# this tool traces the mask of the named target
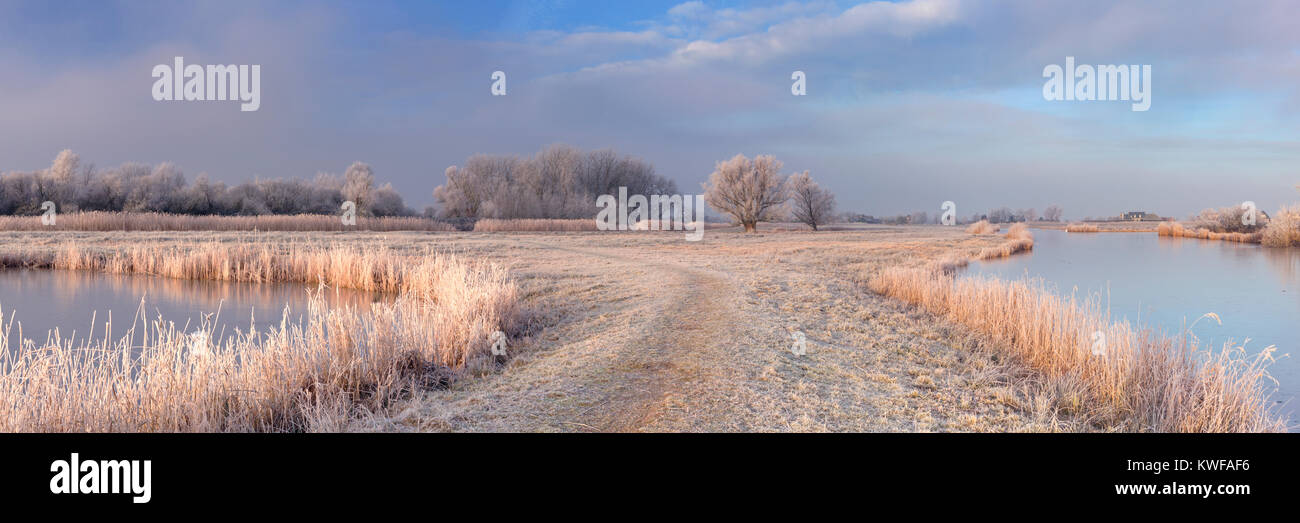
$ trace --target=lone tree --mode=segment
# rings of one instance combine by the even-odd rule
[[[713,208],[730,215],[744,226],[745,232],[755,232],[758,221],[766,221],[775,217],[780,208],[788,199],[786,184],[778,172],[784,164],[769,155],[760,155],[751,160],[743,155],[739,154],[729,160],[718,162],[705,187],[705,200]]]
[[[791,215],[796,221],[809,225],[814,231],[831,220],[835,206],[835,199],[833,194],[822,188],[810,178],[809,173],[806,169],[803,173],[793,175],[787,182],[789,186]],[[922,222],[926,221],[921,217]]]

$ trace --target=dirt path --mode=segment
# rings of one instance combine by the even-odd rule
[[[417,423],[415,429],[492,430],[640,431],[682,413],[684,390],[708,376],[707,368],[721,365],[727,356],[715,339],[736,321],[727,304],[735,299],[736,289],[724,275],[645,257],[630,257],[610,249],[583,249],[523,241],[537,258],[550,256],[562,259],[568,271],[580,267],[592,268],[592,274],[563,278],[544,270],[529,280],[550,282],[536,292],[552,297],[539,306],[559,319],[537,338],[528,339],[512,349],[518,355],[498,374],[467,381],[463,388],[431,393],[429,397],[394,419],[400,423],[407,420]],[[439,426],[420,426],[432,421]]]
[[[555,431],[983,431],[1054,430],[1051,413],[1034,404],[1025,391],[1006,386],[1006,368],[970,348],[971,341],[941,323],[885,298],[864,293],[840,271],[846,260],[809,261],[826,255],[826,242],[814,248],[789,248],[786,256],[759,251],[744,255],[728,245],[698,246],[680,242],[647,246],[610,239],[585,243],[540,240],[521,237],[498,255],[502,260],[527,260],[512,269],[547,325],[539,334],[512,345],[510,362],[497,372],[461,381],[450,390],[431,392],[405,406],[394,416],[363,421],[356,430]],[[798,357],[789,350],[796,329],[806,334],[809,353]],[[862,256],[863,244],[839,245],[850,256]]]

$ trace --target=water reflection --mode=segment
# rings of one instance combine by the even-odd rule
[[[261,330],[270,325],[278,325],[287,306],[292,318],[300,318],[305,311],[309,291],[315,291],[317,286],[304,284],[265,284],[188,280],[146,276],[104,274],[85,271],[0,270],[0,308],[4,314],[4,325],[12,324],[9,351],[16,347],[20,327],[23,336],[41,343],[55,329],[64,340],[102,339],[107,332],[106,323],[112,319],[111,332],[114,339],[124,336],[133,323],[142,331],[144,321],[150,324],[159,317],[180,327],[199,325],[206,316],[213,322],[215,339],[224,340],[239,331],[246,332],[255,325]],[[384,297],[354,290],[329,288],[322,294],[331,307],[349,306],[364,310],[374,301]]]

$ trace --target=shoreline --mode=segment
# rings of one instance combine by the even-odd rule
[[[33,237],[31,233],[0,233],[0,237],[29,240],[26,255],[53,257],[69,245],[95,245],[85,250],[101,258],[155,244],[184,250],[201,245],[236,245],[244,241],[286,247],[321,240],[351,248],[380,242],[396,256],[420,256],[430,250],[505,267],[534,326],[510,341],[509,359],[495,368],[475,370],[441,388],[409,390],[382,409],[364,413],[338,404],[318,430],[449,431],[974,431],[979,432],[1141,430],[1141,424],[1124,424],[1081,413],[1074,399],[1027,360],[1007,358],[1009,339],[869,289],[878,275],[893,270],[943,271],[949,261],[1012,255],[1032,248],[1032,238],[966,234],[959,229],[928,225],[866,227],[824,232],[712,232],[701,245],[689,245],[672,232],[566,233],[259,233],[213,232],[187,240],[168,233],[60,232]],[[807,356],[790,355],[788,344],[794,330],[806,333],[809,348]],[[733,332],[727,338],[691,337],[692,322],[710,332]],[[705,311],[691,316],[667,312],[688,304],[687,309]],[[86,267],[101,271],[112,264],[95,262]],[[63,255],[65,268],[77,257]],[[655,251],[653,259],[635,253]]]

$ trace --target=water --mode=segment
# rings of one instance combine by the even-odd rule
[[[1114,316],[1170,333],[1185,332],[1189,326],[1205,347],[1219,348],[1226,342],[1241,343],[1249,339],[1246,349],[1252,356],[1271,344],[1279,348],[1274,355],[1291,354],[1270,366],[1269,371],[1280,384],[1272,399],[1284,402],[1283,412],[1294,413],[1297,404],[1294,399],[1300,388],[1300,282],[1300,249],[1272,249],[1249,244],[1195,239],[1159,237],[1153,233],[1067,233],[1063,231],[1036,229],[1033,253],[1003,259],[972,263],[962,276],[988,275],[1010,280],[1027,276],[1041,278],[1058,293],[1098,294]],[[1222,325],[1209,318],[1196,321],[1204,314],[1213,312],[1221,318]]]
[[[134,342],[142,341],[145,321],[150,331],[159,315],[180,329],[188,323],[191,332],[207,317],[213,326],[214,341],[225,340],[240,331],[247,332],[255,325],[260,333],[269,326],[279,326],[286,305],[295,320],[305,314],[309,291],[314,291],[317,286],[304,284],[262,284],[185,280],[149,276],[104,274],[86,271],[0,270],[0,308],[4,314],[4,326],[13,321],[8,351],[16,348],[20,322],[23,336],[43,345],[49,332],[57,329],[62,339],[78,341],[104,339],[106,322],[112,317],[112,339],[116,341],[126,335],[134,320],[137,331]],[[330,288],[323,293],[326,302],[333,307],[348,305],[363,310],[381,296],[353,290]]]

